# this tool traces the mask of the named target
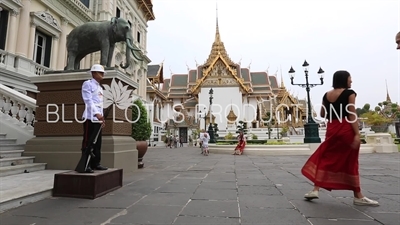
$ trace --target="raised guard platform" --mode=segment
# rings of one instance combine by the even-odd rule
[[[55,174],[54,180],[53,197],[68,197],[79,198],[94,199],[113,191],[123,186],[123,170],[121,169],[110,168],[110,169],[103,171],[94,171],[94,173],[77,173],[76,171],[72,171],[61,173]]]

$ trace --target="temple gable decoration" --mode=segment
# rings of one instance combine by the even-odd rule
[[[229,57],[222,41],[220,37],[218,23],[217,19],[216,32],[215,39],[209,56],[206,62],[202,66],[203,70],[202,71],[203,73],[201,79],[198,79],[195,85],[191,89],[191,93],[196,93],[201,85],[212,85],[218,86],[231,85],[235,85],[239,84],[241,91],[247,93],[251,91],[248,86],[244,84],[244,80],[238,77],[237,70],[238,65],[232,61]]]

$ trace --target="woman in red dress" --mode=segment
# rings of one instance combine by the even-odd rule
[[[321,116],[328,120],[326,136],[325,140],[310,157],[301,170],[302,174],[314,183],[314,189],[306,194],[305,198],[309,200],[318,199],[318,192],[321,187],[327,190],[351,190],[354,194],[353,204],[358,205],[368,205],[377,206],[379,203],[364,196],[361,191],[359,173],[359,165],[358,161],[360,146],[360,137],[355,106],[356,93],[350,89],[352,81],[350,74],[346,71],[337,71],[333,77],[333,89],[325,93],[322,103],[324,107],[321,107]]]
[[[234,151],[233,155],[241,155],[243,153],[246,143],[246,139],[242,131],[240,131],[240,133],[238,137],[238,143]]]

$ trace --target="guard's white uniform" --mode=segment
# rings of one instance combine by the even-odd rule
[[[97,117],[94,115],[99,114],[103,115],[103,90],[101,86],[96,80],[92,78],[92,79],[85,81],[82,86],[82,97],[85,103],[85,110],[82,115],[83,119],[86,119],[94,121],[98,121]]]

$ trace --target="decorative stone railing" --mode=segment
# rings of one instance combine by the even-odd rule
[[[33,132],[34,120],[35,118],[36,100],[28,96],[21,93],[1,84],[0,85],[0,115],[1,119],[9,120],[17,126]]]
[[[33,61],[29,59],[19,56],[10,53],[2,50],[0,50],[0,68],[3,68],[9,71],[10,71],[28,76],[35,76],[44,74],[45,70],[46,71],[50,69]]]

